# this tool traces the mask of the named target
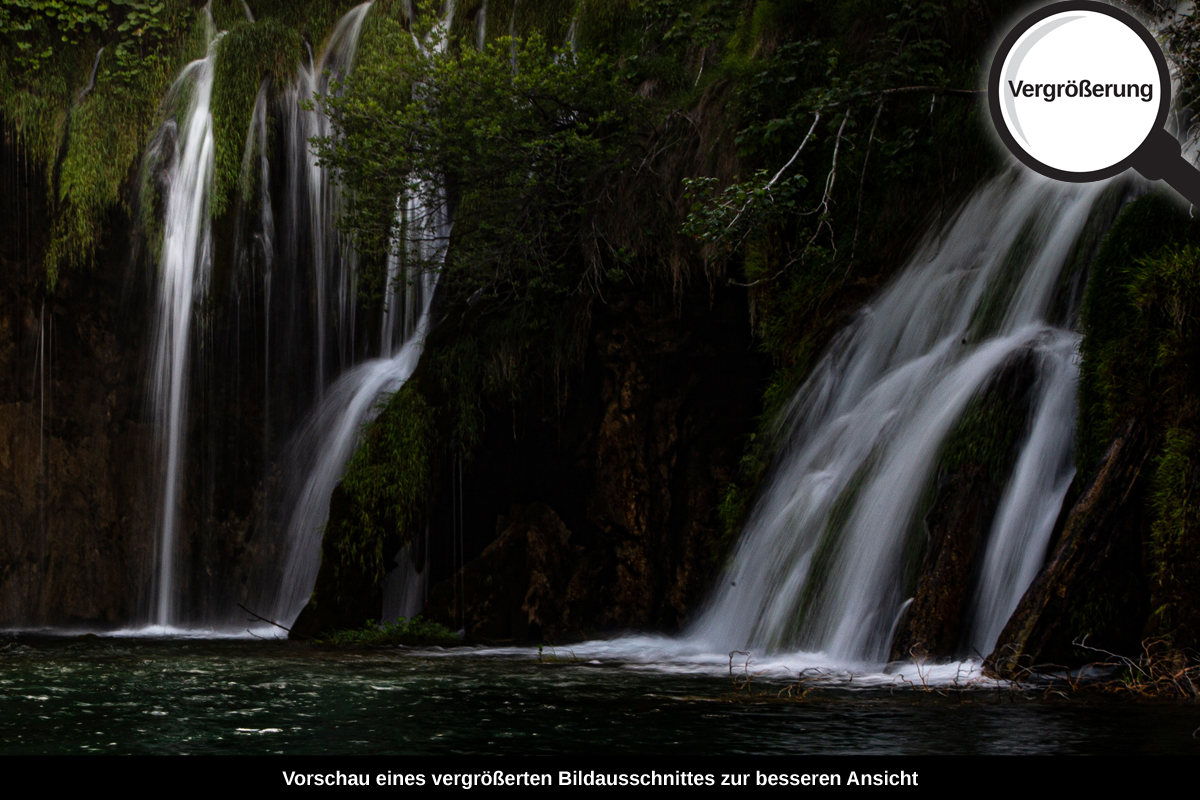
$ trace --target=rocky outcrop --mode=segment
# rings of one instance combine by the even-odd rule
[[[1142,565],[1142,543],[1148,523],[1143,504],[1152,468],[1153,437],[1145,420],[1130,418],[1123,424],[1104,455],[1093,479],[1069,510],[1061,534],[1045,568],[1030,586],[1002,633],[996,647],[985,663],[988,670],[1001,677],[1016,677],[1026,669],[1047,664],[1073,666],[1102,658],[1075,645],[1075,641],[1116,653],[1136,653],[1149,611],[1149,595]]]
[[[982,555],[984,540],[993,520],[1000,498],[1000,490],[985,465],[972,464],[939,480],[937,499],[925,519],[929,537],[928,548],[917,590],[894,636],[890,660],[906,660],[916,657],[952,657],[959,654],[977,558]]]
[[[590,603],[586,593],[591,587],[589,564],[584,548],[570,543],[571,534],[554,510],[542,503],[515,506],[497,521],[497,537],[479,556],[432,590],[426,612],[434,619],[462,629],[470,640],[494,642],[511,641],[559,641],[579,628],[580,609]]]
[[[914,657],[942,659],[984,656],[970,652],[965,637],[970,624],[971,600],[977,585],[979,567],[1000,501],[1027,430],[1037,372],[1033,358],[1027,354],[1010,361],[968,408],[940,453],[934,496],[923,519],[924,555],[913,596],[896,628],[890,652],[890,660],[906,660]]]
[[[0,371],[5,377],[0,383],[0,627],[80,624],[106,626],[128,621],[136,612],[139,586],[151,556],[143,488],[149,432],[142,420],[139,372],[144,329],[134,288],[126,283],[129,248],[129,220],[114,211],[93,263],[65,273],[48,293],[40,267],[48,219],[43,176],[26,164],[22,153],[10,140],[4,149],[3,189],[0,193]]]
[[[453,490],[445,468],[435,500],[431,535],[434,576],[449,583],[454,564],[446,552],[450,541],[461,540],[468,557],[483,551],[507,531],[511,505],[546,504],[571,532],[571,551],[587,566],[578,574],[566,568],[578,599],[569,602],[570,613],[550,625],[528,626],[529,637],[563,637],[601,630],[640,628],[673,631],[685,621],[709,587],[721,525],[717,513],[721,492],[734,476],[745,439],[752,430],[770,364],[754,350],[745,292],[735,288],[692,285],[678,295],[641,288],[610,297],[592,313],[588,353],[560,408],[534,400],[488,409],[484,441],[462,468],[461,491]],[[523,608],[524,583],[519,579],[511,607],[479,629],[506,630],[519,639],[525,627],[500,619]],[[431,601],[429,612],[440,622],[455,625],[445,608]],[[445,585],[435,586],[431,598],[450,593]]]
[[[688,618],[710,586],[723,529],[717,513],[722,491],[734,478],[746,437],[752,432],[770,362],[755,351],[744,289],[691,285],[678,292],[642,285],[609,297],[591,313],[586,351],[562,398],[532,395],[486,408],[482,440],[467,458],[443,453],[435,471],[428,540],[431,588],[426,614],[441,623],[485,639],[560,640],[598,631],[636,628],[674,631]],[[356,618],[297,624],[306,636],[363,623],[356,604]],[[364,587],[373,619],[382,612],[377,589]],[[341,591],[319,579],[315,597],[320,609],[328,591]],[[322,576],[338,557],[326,542]],[[334,502],[327,530],[340,523],[338,502]]]

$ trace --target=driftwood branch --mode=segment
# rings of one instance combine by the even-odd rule
[[[253,611],[252,611],[239,602],[235,604],[244,611],[259,620],[270,624],[290,633],[291,629],[284,626],[275,621],[260,615]]]
[[[883,109],[885,98],[881,96],[871,126],[866,152],[861,171],[858,198],[858,205],[855,228],[849,261],[843,281],[848,277],[850,270],[853,266],[861,219],[863,193],[869,160],[875,131]]]

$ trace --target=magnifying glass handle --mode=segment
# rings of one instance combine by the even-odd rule
[[[1132,164],[1139,173],[1149,181],[1164,180],[1192,204],[1200,208],[1200,171],[1181,156],[1181,147],[1176,138],[1163,129],[1156,129],[1147,139],[1132,158]]]

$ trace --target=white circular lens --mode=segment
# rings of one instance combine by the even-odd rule
[[[1087,173],[1112,167],[1132,155],[1155,127],[1163,89],[1155,56],[1141,36],[1127,25],[1107,14],[1084,10],[1060,12],[1038,22],[1018,38],[1003,60],[999,87],[1001,111],[1005,125],[1017,144],[1039,163],[1064,172]]]

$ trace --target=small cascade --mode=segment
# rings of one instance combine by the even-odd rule
[[[273,618],[285,624],[293,622],[307,602],[314,586],[320,561],[321,538],[328,513],[330,496],[358,442],[363,424],[375,416],[381,396],[399,389],[416,368],[429,322],[428,311],[434,285],[432,275],[424,273],[414,278],[411,303],[420,310],[401,324],[411,331],[397,352],[390,357],[374,359],[353,367],[336,380],[306,422],[291,446],[288,499],[283,508],[291,508],[287,523],[282,585],[274,605]]]
[[[393,237],[388,260],[387,306],[380,325],[381,357],[358,365],[342,375],[311,414],[293,444],[288,462],[293,465],[289,486],[293,487],[284,508],[291,509],[286,531],[283,579],[274,608],[274,619],[292,623],[308,601],[320,564],[320,547],[331,495],[358,441],[363,424],[376,416],[379,397],[399,389],[415,369],[429,324],[429,311],[437,276],[414,265],[439,264],[449,240],[451,224],[443,195],[421,190],[414,197],[397,199],[396,232],[404,231],[404,240]],[[424,572],[404,555],[389,580],[391,595],[412,595],[423,587]],[[433,207],[426,207],[418,197],[439,197]]]
[[[214,169],[214,142],[210,103],[218,38],[212,36],[207,56],[186,66],[170,93],[187,98],[179,116],[166,124],[175,144],[168,172],[155,314],[150,403],[158,436],[157,462],[160,485],[154,574],[149,619],[155,625],[171,625],[176,619],[176,555],[180,526],[188,405],[188,390],[194,309],[206,290],[212,258],[209,201]]]
[[[428,598],[428,559],[427,555],[419,564],[416,560],[418,550],[410,544],[405,546],[396,558],[396,567],[386,578],[383,585],[382,622],[394,622],[400,618],[411,618],[420,614]],[[427,543],[424,553],[428,554]]]
[[[388,282],[380,330],[380,357],[354,366],[340,375],[307,418],[292,443],[286,460],[289,465],[283,508],[286,512],[282,581],[273,604],[272,618],[291,625],[310,598],[320,563],[321,540],[329,509],[329,500],[357,444],[363,425],[377,415],[379,398],[400,388],[415,369],[429,324],[429,311],[437,276],[414,265],[439,264],[449,240],[451,223],[443,193],[418,186],[412,197],[397,197],[392,240],[387,265]],[[409,607],[424,595],[425,565],[415,563],[409,550],[403,551],[386,584],[391,616],[416,613]],[[418,47],[439,52],[445,47],[456,4],[447,1],[440,20]],[[438,197],[429,208],[419,198]]]
[[[369,2],[350,10],[336,24],[319,59],[301,66],[292,84],[273,88],[268,80],[260,86],[245,141],[233,229],[234,248],[227,267],[214,272],[214,264],[226,263],[215,254],[210,202],[214,172],[214,133],[210,107],[215,61],[222,37],[205,9],[210,44],[207,56],[184,68],[164,103],[166,119],[149,146],[143,172],[145,185],[154,187],[160,197],[162,237],[156,268],[156,294],[149,404],[158,442],[155,479],[160,485],[151,589],[146,623],[167,630],[228,625],[237,613],[234,601],[248,597],[249,587],[272,582],[263,572],[277,572],[279,567],[254,566],[244,555],[238,577],[215,574],[212,567],[231,560],[219,528],[240,484],[260,484],[267,492],[284,454],[283,447],[335,379],[364,357],[373,338],[359,334],[356,255],[336,232],[339,193],[313,154],[310,139],[331,134],[330,122],[313,102],[350,71]],[[271,558],[272,500],[256,500],[254,559]],[[244,442],[247,426],[262,435],[253,445]]]
[[[334,221],[340,209],[340,195],[309,144],[315,138],[333,134],[329,120],[316,105],[317,98],[328,95],[331,84],[344,80],[352,66],[363,24],[372,3],[358,5],[339,20],[320,59],[300,68],[296,81],[284,97],[284,136],[288,162],[287,212],[290,237],[284,256],[290,262],[310,262],[315,293],[315,325],[313,329],[313,388],[319,398],[330,379],[355,361],[354,335],[357,306],[357,266],[355,254],[338,233]]]
[[[1035,392],[1039,399],[1027,443],[1021,453],[999,507],[982,563],[981,575],[969,613],[971,637],[968,651],[985,657],[993,649],[1005,625],[1040,568],[1061,506],[1075,473],[1072,456],[1078,371],[1076,337],[1062,334],[1038,346],[1039,376]]]
[[[575,12],[571,19],[566,36],[566,44],[569,50],[573,54],[577,54],[578,50],[578,37],[579,19],[582,8],[581,5]]]
[[[1036,373],[1027,433],[988,536],[968,614],[971,650],[986,656],[1044,558],[1052,529],[1073,474],[1072,452],[1079,335],[1063,306],[1078,302],[1064,273],[1105,185],[1060,185],[1029,174],[1005,174],[981,188],[946,229],[926,242],[896,279],[834,341],[777,422],[781,449],[720,585],[690,632],[693,639],[718,648],[819,652],[843,664],[879,664],[886,661],[895,626],[913,588],[914,553],[923,552],[922,504],[946,439],[970,405],[1017,358],[1031,359]]]
[[[39,537],[37,615],[39,619],[43,616],[46,602],[47,541],[48,533],[47,506],[50,484],[49,468],[50,464],[46,438],[46,422],[48,409],[53,415],[53,408],[49,394],[52,383],[47,374],[52,368],[53,316],[47,319],[44,298],[38,316],[38,329],[33,374],[33,384],[31,396],[37,398],[38,432],[37,490],[38,496],[38,531]]]
[[[483,51],[486,45],[486,21],[488,6],[487,0],[483,0],[482,4],[476,16],[476,44],[478,50]]]

